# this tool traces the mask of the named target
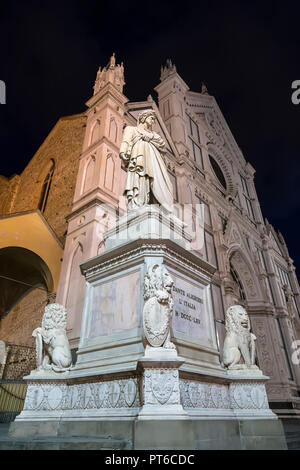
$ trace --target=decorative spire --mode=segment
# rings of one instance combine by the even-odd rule
[[[110,59],[109,68],[115,68],[115,54],[114,52]]]
[[[174,63],[173,65],[171,59],[168,59],[167,58],[165,67],[161,66],[161,73],[160,80],[162,81],[166,79],[169,76],[177,71]]]
[[[121,93],[123,90],[123,86],[125,85],[124,76],[124,69],[123,62],[121,62],[121,65],[116,65],[115,53],[113,53],[106,67],[101,70],[100,66],[98,70],[94,87],[94,95],[98,93],[100,89],[101,89],[108,83],[112,83]]]
[[[201,94],[209,94],[208,91],[208,90],[204,82],[202,82]]]

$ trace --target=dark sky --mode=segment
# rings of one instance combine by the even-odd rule
[[[160,67],[169,56],[176,65],[179,73],[193,91],[200,91],[202,80],[206,83],[210,94],[214,95],[244,156],[256,168],[255,182],[263,213],[275,227],[282,232],[288,244],[291,256],[300,266],[300,244],[298,240],[300,197],[300,150],[299,127],[300,107],[291,102],[291,85],[294,80],[300,80],[300,3],[285,1],[262,2],[250,1],[175,1],[171,2],[139,1],[108,2],[99,0],[45,2],[41,0],[0,2],[0,79],[6,82],[8,104],[0,106],[1,174],[8,176],[22,171],[60,116],[81,112],[85,109],[84,103],[90,96],[98,67],[106,64],[112,52],[116,52],[117,62],[124,61],[126,85],[123,93],[132,101],[145,100],[149,93],[156,98],[153,88],[159,83]]]

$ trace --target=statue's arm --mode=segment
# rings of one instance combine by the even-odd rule
[[[36,338],[39,337],[42,339],[45,344],[49,344],[53,337],[53,331],[47,331],[43,328],[39,327],[40,328],[37,328],[33,331],[32,336]]]
[[[166,145],[165,141],[161,138],[161,136],[155,133],[151,141],[159,150],[162,153],[166,153]]]

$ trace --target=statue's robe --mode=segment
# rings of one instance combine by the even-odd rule
[[[138,127],[127,126],[124,131],[123,138],[120,148],[120,153],[124,153],[128,161],[128,171],[124,194],[128,197],[129,209],[134,209],[142,206],[150,202],[150,193],[151,191],[156,201],[169,211],[172,211],[173,197],[173,188],[169,178],[167,170],[163,160],[161,154],[165,152],[164,148],[165,144],[161,137],[154,132],[146,131],[141,123]]]

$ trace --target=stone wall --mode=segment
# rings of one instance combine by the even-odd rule
[[[35,346],[35,341],[32,335],[32,331],[36,328],[41,326],[42,318],[47,301],[47,293],[40,289],[35,289],[22,299],[0,322],[0,339],[6,342],[12,343],[25,346]]]
[[[23,171],[20,175],[14,175],[9,178],[0,175],[0,216],[4,216],[37,209],[45,177],[51,165],[51,160],[55,161],[55,167],[46,206],[43,215],[63,245],[67,228],[66,217],[71,211],[79,162],[85,130],[86,116],[82,114],[72,116],[64,117],[59,120]],[[31,335],[33,330],[40,325],[44,308],[46,304],[46,293],[36,288],[23,298],[5,317],[0,320],[0,339],[9,342],[21,345],[34,346],[34,340]]]
[[[43,215],[62,243],[64,243],[65,234],[67,227],[65,217],[71,212],[71,208],[75,186],[86,121],[84,113],[60,119],[26,167],[20,176],[9,178],[0,177],[0,199],[5,201],[0,208],[0,215],[6,215],[10,213],[17,213],[37,209],[43,184],[51,159],[55,162],[53,177],[45,211]],[[6,195],[9,190],[9,201]]]
[[[24,376],[30,374],[31,370],[35,369],[36,365],[36,355],[35,348],[26,346],[21,346],[8,343],[6,345],[6,352],[5,363],[0,365],[0,380],[6,381],[15,380],[22,380]],[[2,383],[0,396],[3,398],[3,392],[10,392],[9,388],[6,391],[7,384]],[[2,410],[0,406],[1,412]]]

